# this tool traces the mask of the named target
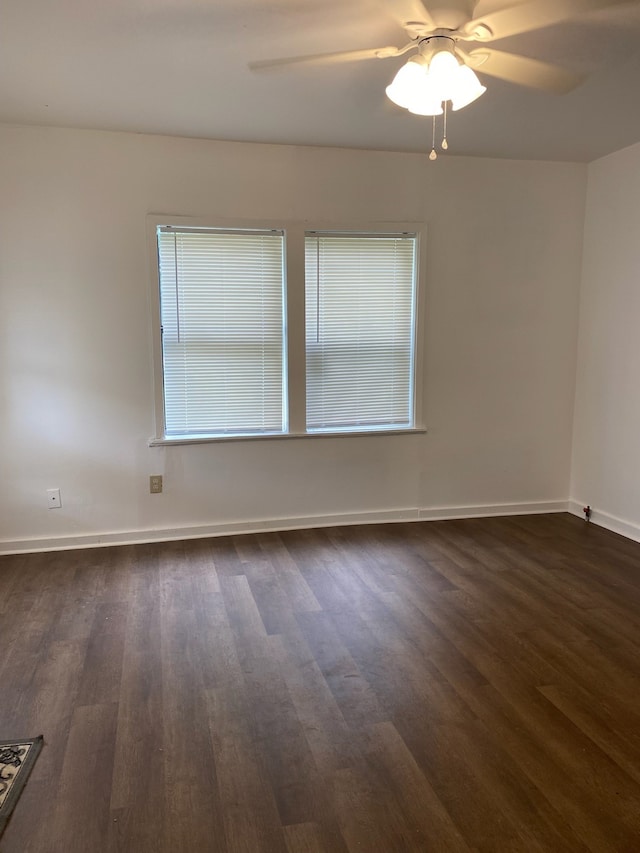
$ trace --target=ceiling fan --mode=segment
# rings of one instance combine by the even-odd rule
[[[488,45],[494,41],[551,26],[581,15],[620,4],[625,0],[533,0],[475,17],[476,0],[433,0],[426,5],[420,0],[384,0],[384,5],[407,33],[411,41],[401,47],[389,46],[367,49],[262,60],[248,64],[252,70],[301,65],[322,65],[378,58],[385,59],[415,51],[386,90],[388,97],[397,104],[419,115],[446,115],[448,102],[456,110],[468,105],[486,91],[475,74],[475,70],[517,84],[559,94],[566,93],[581,83],[584,76],[567,69],[531,58],[501,51]],[[447,148],[446,125],[443,147]],[[435,145],[431,157],[435,160]]]

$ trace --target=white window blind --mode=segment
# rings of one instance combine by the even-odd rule
[[[324,431],[413,427],[413,406],[414,338],[416,286],[416,235],[336,234],[308,233],[305,239],[306,273],[306,374],[307,425],[308,431]]]
[[[165,435],[169,436],[280,433],[285,429],[284,382],[284,359],[283,232],[233,231],[161,227],[157,231],[159,260],[164,392]]]

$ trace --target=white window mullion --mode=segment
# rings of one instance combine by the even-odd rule
[[[291,226],[287,229],[286,242],[286,270],[287,316],[286,337],[287,345],[288,425],[290,434],[300,434],[305,432],[306,394],[305,327],[305,263],[304,230],[303,226]]]

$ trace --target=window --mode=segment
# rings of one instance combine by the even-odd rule
[[[284,431],[283,282],[283,232],[181,230],[166,227],[158,229],[158,246],[162,343],[165,436],[256,434]]]
[[[413,419],[413,376],[415,280],[415,235],[351,234],[308,234],[305,239],[306,281],[306,395],[307,429],[317,431],[344,429],[398,428],[411,426]]]
[[[153,247],[158,262],[153,301],[158,306],[155,327],[157,436],[151,443],[198,441],[233,437],[278,436],[419,429],[416,372],[419,324],[417,275],[418,235],[412,232],[351,232],[305,231],[297,223],[281,229],[204,227],[189,220],[162,222],[154,216]]]

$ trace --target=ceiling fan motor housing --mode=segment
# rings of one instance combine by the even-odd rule
[[[418,48],[420,57],[421,55],[428,64],[436,53],[444,51],[455,54],[455,39],[448,35],[442,34],[450,32],[439,30],[436,34],[426,37],[420,41]]]

